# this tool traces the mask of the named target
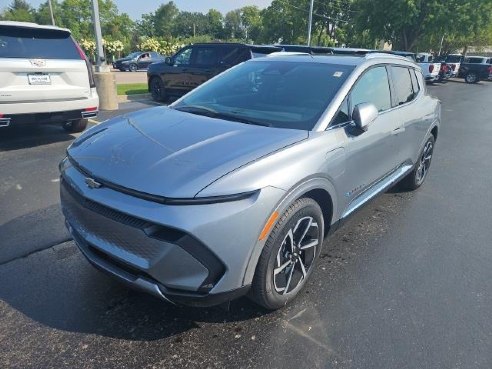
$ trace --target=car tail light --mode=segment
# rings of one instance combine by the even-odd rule
[[[432,64],[430,65],[429,66],[429,72],[432,73],[434,69],[434,65]]]
[[[85,61],[88,73],[90,87],[92,88],[96,87],[92,67],[87,57],[82,49],[78,43],[72,38],[73,41],[81,59]]]
[[[492,74],[492,65],[488,67],[488,70],[489,74]]]
[[[97,111],[97,107],[88,107],[90,108],[85,108],[84,111],[89,112],[93,111]]]

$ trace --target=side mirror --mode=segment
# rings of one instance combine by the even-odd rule
[[[172,66],[174,64],[171,58],[170,57],[166,57],[165,60],[165,64]]]
[[[352,113],[352,118],[357,128],[363,131],[367,130],[369,125],[378,117],[378,110],[373,104],[369,103],[362,103],[355,106]]]

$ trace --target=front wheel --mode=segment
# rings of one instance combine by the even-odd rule
[[[139,69],[138,68],[137,64],[132,63],[132,64],[129,65],[129,71],[134,72],[135,72]]]
[[[86,128],[89,120],[81,118],[83,119],[75,120],[63,123],[62,127],[68,132],[72,133],[76,133],[84,131]]]
[[[310,198],[301,198],[292,204],[279,219],[266,242],[258,263],[253,280],[250,296],[255,302],[264,307],[271,310],[279,309],[296,297],[305,284],[313,270],[323,242],[323,214],[317,202]]]
[[[166,100],[166,96],[164,84],[160,78],[156,77],[155,77],[151,79],[150,84],[150,90],[153,100],[158,102],[162,102]]]
[[[470,72],[466,74],[465,78],[465,82],[471,84],[477,83],[479,81],[478,74],[474,72]]]
[[[418,188],[422,185],[426,178],[431,164],[435,142],[435,138],[431,135],[424,146],[418,161],[411,172],[401,181],[401,186],[405,189],[410,190],[414,190]]]

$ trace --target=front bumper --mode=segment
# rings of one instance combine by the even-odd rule
[[[194,205],[163,205],[140,199],[106,188],[91,189],[85,185],[85,177],[73,167],[63,168],[61,187],[61,202],[67,225],[81,251],[92,264],[126,284],[172,302],[202,306],[214,305],[240,296],[248,291],[251,281],[245,279],[246,272],[264,244],[258,240],[262,227],[284,192],[274,188],[267,188],[250,198],[227,203]]]

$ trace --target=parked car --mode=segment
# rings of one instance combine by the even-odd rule
[[[135,72],[139,70],[143,70],[148,68],[150,64],[163,61],[165,60],[165,57],[158,53],[149,51],[150,52],[133,52],[123,58],[117,60],[113,62],[113,68],[122,71],[128,71]]]
[[[174,56],[166,58],[164,62],[152,64],[149,68],[147,74],[149,91],[155,101],[163,101],[172,96],[181,96],[202,84],[206,81],[231,67],[249,59],[264,56],[272,52],[281,51],[281,48],[273,46],[265,46],[249,45],[237,43],[201,43],[187,46],[178,51]]]
[[[441,63],[435,62],[433,55],[429,53],[419,53],[416,58],[417,62],[420,66],[423,72],[425,80],[428,82],[433,82],[438,80],[441,67]]]
[[[72,37],[69,30],[51,26],[43,26],[33,23],[4,21],[0,21],[0,127],[21,124],[61,123],[68,132],[80,132],[86,128],[88,118],[97,116],[99,103],[91,66],[82,50]]]
[[[464,63],[477,64],[492,64],[492,59],[491,57],[481,56],[468,56],[464,58]]]
[[[247,61],[217,76],[167,107],[160,106],[111,119],[93,128],[74,141],[61,164],[61,204],[68,228],[83,254],[92,264],[129,285],[171,302],[203,306],[217,304],[247,294],[266,309],[280,309],[298,295],[313,271],[325,237],[370,200],[398,182],[407,189],[415,189],[422,185],[428,174],[440,123],[440,102],[426,93],[424,77],[418,65],[401,57],[384,54],[369,54],[361,57],[288,55]]]
[[[464,78],[466,82],[471,84],[479,82],[481,80],[492,80],[492,64],[481,63],[469,62],[470,59],[465,58],[465,62],[461,63],[459,74],[460,77]]]
[[[461,63],[463,60],[463,56],[460,54],[450,54],[445,57],[444,62],[450,66],[452,71],[452,77],[454,77],[458,76],[458,74],[460,67]]]

